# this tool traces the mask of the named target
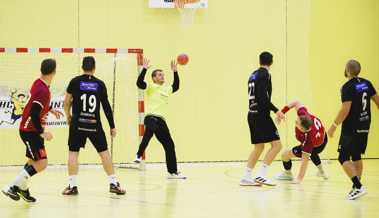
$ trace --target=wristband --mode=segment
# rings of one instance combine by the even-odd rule
[[[287,105],[286,106],[282,108],[281,112],[284,114],[288,112],[290,109]]]

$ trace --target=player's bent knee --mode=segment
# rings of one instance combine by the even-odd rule
[[[48,164],[48,160],[46,159],[42,159],[37,161],[33,164],[33,166],[37,172],[41,172],[41,171],[45,170]]]
[[[108,149],[103,150],[105,149],[101,149],[97,150],[97,151],[101,158],[106,158],[110,157],[110,153],[109,153]]]
[[[257,149],[264,149],[265,145],[264,143],[260,143],[258,144],[254,144],[254,147]]]
[[[278,151],[280,151],[282,148],[282,143],[281,145],[280,141],[276,141],[272,143],[272,149],[274,149]]]

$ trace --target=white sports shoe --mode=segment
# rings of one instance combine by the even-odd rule
[[[240,186],[261,186],[261,184],[256,182],[250,177],[247,177],[245,176],[241,178],[240,182]]]
[[[354,200],[367,194],[367,193],[366,189],[362,186],[360,189],[356,188],[353,189],[348,195],[348,199],[350,200]]]
[[[320,171],[320,169],[317,173],[317,176],[323,178],[324,180],[328,180],[329,178],[328,174],[324,171]]]
[[[179,172],[175,173],[170,174],[170,172],[167,177],[169,179],[187,179],[187,177],[183,175]]]
[[[293,179],[293,177],[292,172],[288,171],[284,171],[275,177],[277,178],[275,179],[279,180],[292,181]]]
[[[268,186],[276,186],[276,182],[275,184],[273,181],[266,177],[262,176],[258,176],[255,178],[255,182]]]

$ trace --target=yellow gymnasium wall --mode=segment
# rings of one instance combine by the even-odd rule
[[[270,50],[274,55],[272,74],[274,86],[273,102],[280,107],[288,100],[296,98],[303,101],[329,125],[338,109],[339,88],[343,82],[342,71],[344,63],[348,57],[357,57],[363,64],[363,75],[378,85],[378,65],[375,61],[378,57],[378,30],[375,25],[379,17],[378,3],[374,0],[356,1],[336,1],[332,7],[329,1],[270,0],[220,1],[210,1],[208,10],[198,11],[193,26],[181,26],[180,15],[176,10],[148,9],[148,0],[135,1],[127,0],[85,0],[49,1],[3,0],[0,5],[0,45],[6,47],[142,47],[155,68],[164,68],[170,83],[169,61],[179,53],[184,52],[190,55],[190,64],[180,68],[181,90],[171,98],[167,121],[176,144],[178,161],[225,160],[245,160],[251,149],[247,120],[247,80],[250,74],[257,66],[257,55],[264,50]],[[138,139],[136,130],[137,120],[134,60],[130,58],[122,66],[128,74],[121,70],[117,82],[117,94],[116,123],[119,133],[114,145],[114,161],[119,162],[132,161],[138,145]],[[0,129],[0,149],[4,151],[0,157],[0,164],[23,164],[24,147],[18,138],[17,129]],[[55,140],[46,144],[51,163],[65,163],[67,156],[67,129],[51,129],[55,134]],[[378,114],[376,110],[373,115],[373,130],[370,136],[368,157],[379,157],[379,150],[375,145],[378,140]],[[280,130],[284,146],[293,145],[293,112]],[[78,58],[75,63],[65,60],[61,65],[72,65],[58,75],[55,84],[63,87],[76,72],[68,71],[78,65]],[[163,148],[154,140],[148,148],[147,157],[149,161],[164,161]],[[87,143],[87,148],[81,154],[81,162],[90,163],[99,162],[94,149]],[[334,139],[323,157],[336,157],[335,147],[338,143]],[[2,81],[13,81],[10,73],[1,72]],[[34,68],[30,65],[27,74],[38,75],[38,67]],[[107,73],[99,72],[99,77],[110,83]],[[108,60],[99,59],[98,68],[105,63],[109,65]],[[33,77],[28,75],[24,82],[31,83]],[[17,62],[17,57],[12,59]]]
[[[362,70],[360,76],[371,80],[376,89],[379,90],[379,52],[379,28],[378,24],[379,18],[379,1],[373,0],[356,1],[352,0],[339,0],[335,1],[311,1],[311,29],[309,42],[310,46],[310,78],[314,104],[317,112],[329,126],[333,121],[340,106],[340,87],[347,81],[343,75],[345,65],[348,59],[353,58],[359,60],[362,66]],[[374,158],[379,158],[379,112],[373,101],[371,106],[372,114],[372,120],[368,146],[365,157]],[[338,137],[340,132],[338,130],[337,136],[329,144],[326,154],[326,156],[335,157],[338,143]]]

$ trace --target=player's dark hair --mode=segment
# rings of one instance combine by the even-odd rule
[[[273,55],[270,53],[266,51],[264,52],[262,52],[259,57],[260,65],[269,66],[271,66],[273,62]]]
[[[48,58],[50,59],[45,59],[42,61],[40,70],[43,75],[48,75],[54,73],[55,73],[56,67],[56,61],[54,59]]]
[[[349,60],[346,65],[345,72],[345,74],[346,76],[348,72],[351,76],[358,76],[361,70],[361,66],[359,62],[353,59],[351,60]]]
[[[95,69],[96,62],[95,64],[95,58],[92,56],[86,56],[85,58],[84,56],[82,63],[82,67],[83,71],[87,72],[92,71]]]
[[[304,130],[308,131],[314,123],[313,122],[313,121],[309,115],[301,115],[303,116],[299,116],[300,120],[300,122],[301,126],[305,129]]]
[[[152,78],[154,78],[158,72],[162,72],[162,70],[160,69],[156,69],[152,71]]]
[[[17,97],[22,97],[20,96],[25,97],[26,97],[26,95],[22,93],[20,93],[20,95],[19,93]]]

